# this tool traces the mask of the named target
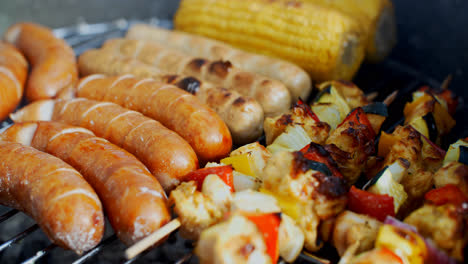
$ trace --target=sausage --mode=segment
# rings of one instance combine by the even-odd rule
[[[10,43],[15,45],[25,56],[33,67],[26,86],[26,98],[30,101],[55,97],[60,90],[71,85],[75,85],[78,78],[78,72],[76,62],[75,55],[71,47],[63,40],[55,37],[50,29],[33,23],[19,23],[10,27],[6,32],[4,36],[5,40]]]
[[[0,41],[0,116],[0,120],[4,119],[16,108],[22,97],[24,84],[27,76],[28,65],[26,60],[23,56],[14,46]]]
[[[195,95],[201,102],[206,104],[212,109],[221,117],[228,127],[232,136],[234,144],[239,145],[245,144],[253,141],[260,137],[263,131],[263,125],[264,115],[263,110],[258,102],[252,98],[240,95],[238,92],[215,86],[207,82],[203,82],[196,78],[189,76],[165,74],[155,67],[141,62],[135,59],[131,58],[119,56],[113,53],[100,50],[88,50],[79,56],[78,64],[81,75],[99,74],[115,75],[132,74],[139,78],[151,78],[164,83],[170,83]],[[70,91],[72,95],[68,94],[65,98],[69,98],[73,97],[73,91]]]
[[[37,149],[58,157],[78,170],[97,193],[102,202],[107,216],[118,237],[127,244],[132,244],[155,231],[170,220],[170,215],[166,203],[167,198],[160,184],[150,173],[144,165],[128,152],[110,143],[106,140],[95,136],[92,132],[86,129],[55,122],[36,121],[38,122],[16,123],[10,127],[0,135],[2,139],[29,145]]]
[[[90,130],[99,137],[105,138],[116,145],[121,147],[136,156],[151,172],[158,180],[167,192],[176,186],[184,175],[198,168],[198,161],[195,153],[188,143],[179,136],[156,121],[146,117],[137,112],[129,110],[109,102],[100,102],[79,98],[71,100],[43,100],[30,104],[10,115],[10,118],[16,122],[33,121],[59,121],[71,125],[84,127]]]
[[[178,51],[166,48],[154,42],[128,39],[113,39],[108,41],[104,44],[102,49],[126,56],[136,58],[141,61],[155,66],[166,72],[191,76],[216,84],[231,90],[234,90],[245,96],[249,96],[257,100],[263,108],[265,116],[275,116],[285,112],[289,109],[291,102],[291,97],[287,88],[280,82],[254,73],[241,70],[235,67],[228,61],[210,61],[205,59],[192,57]]]
[[[91,187],[76,170],[61,160],[31,147],[8,141],[0,141],[0,192],[0,203],[7,206],[23,211],[34,219],[54,244],[74,251],[79,254],[96,246],[102,238],[104,229],[104,217],[100,200]]]
[[[229,45],[216,40],[204,37],[178,31],[164,29],[156,26],[141,24],[136,24],[129,29],[125,38],[153,41],[161,45],[179,50],[192,56],[206,58],[210,60],[221,60],[230,61],[235,67],[269,77],[269,78],[278,80],[285,84],[291,94],[293,101],[296,101],[299,97],[306,101],[312,89],[312,82],[309,76],[303,69],[296,65],[287,61],[248,52],[235,48]]]
[[[191,145],[201,162],[215,161],[229,154],[232,146],[232,139],[229,131],[226,125],[216,113],[203,104],[191,94],[172,85],[163,84],[150,79],[138,79],[128,75],[113,77],[106,77],[103,75],[94,75],[81,79],[76,89],[76,95],[94,100],[114,102],[122,106],[139,112],[162,123],[166,127],[176,132],[181,136]]]

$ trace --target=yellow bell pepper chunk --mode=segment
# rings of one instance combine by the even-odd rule
[[[282,212],[286,214],[293,219],[296,220],[301,216],[301,212],[300,207],[297,202],[294,201],[294,200],[287,197],[284,197],[270,191],[264,188],[259,188],[259,192],[270,195],[276,198],[280,207]]]
[[[250,155],[246,153],[247,154],[243,154],[234,156],[227,157],[221,160],[220,162],[227,165],[232,165],[234,169],[235,170],[246,175],[250,176],[255,177],[255,173],[253,169],[253,161],[250,157]]]
[[[375,244],[376,248],[386,248],[390,250],[403,259],[408,261],[404,263],[413,264],[423,264],[425,258],[427,254],[427,249],[425,243],[422,238],[415,233],[414,232],[386,224],[382,226],[379,230]]]

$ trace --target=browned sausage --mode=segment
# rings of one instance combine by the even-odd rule
[[[127,56],[136,58],[141,61],[155,66],[165,72],[192,76],[225,88],[236,91],[245,96],[249,96],[257,100],[263,108],[265,116],[275,116],[284,113],[289,109],[291,102],[291,97],[287,88],[280,82],[254,73],[241,70],[235,67],[228,61],[210,61],[205,59],[192,57],[176,50],[172,50],[164,47],[154,42],[129,39],[111,39],[104,44],[102,49],[110,51]]]
[[[263,131],[263,125],[264,115],[263,110],[259,103],[252,98],[240,95],[238,92],[215,86],[207,82],[203,82],[196,78],[188,76],[166,74],[162,72],[157,68],[132,58],[120,56],[112,52],[108,52],[103,50],[89,50],[80,55],[78,62],[79,70],[82,75],[99,74],[113,75],[132,74],[139,78],[152,78],[160,82],[172,84],[193,94],[202,102],[206,104],[218,114],[228,126],[235,144],[240,145],[251,142],[260,137]],[[67,95],[69,99],[73,97],[73,91],[68,91],[72,93]]]
[[[132,244],[155,231],[171,219],[166,204],[166,196],[160,184],[150,173],[144,165],[128,152],[110,143],[106,140],[95,136],[92,132],[86,129],[55,122],[35,121],[37,122],[17,123],[10,127],[0,135],[2,139],[25,144],[58,157],[80,171],[84,177],[97,193],[103,204],[108,218],[118,237],[127,244]]]
[[[27,75],[28,65],[26,60],[23,56],[14,46],[0,41],[0,113],[0,120],[5,119],[16,107],[22,98],[24,85]]]
[[[106,139],[130,152],[143,162],[158,180],[167,192],[178,184],[181,177],[198,168],[198,161],[195,153],[187,142],[174,132],[168,129],[156,121],[146,117],[137,112],[129,110],[109,102],[100,102],[79,98],[67,101],[61,100],[44,100],[32,103],[26,106],[10,116],[15,122],[40,120],[47,121],[60,121],[71,125],[84,127],[92,131],[98,136]]]
[[[298,66],[292,63],[279,59],[248,52],[235,48],[225,43],[212,39],[201,36],[173,30],[169,30],[155,26],[142,24],[138,24],[131,27],[126,34],[126,38],[153,41],[170,48],[174,48],[193,56],[206,58],[210,60],[226,60],[231,62],[234,66],[244,70],[254,72],[268,77],[272,79],[276,79],[284,83],[290,92],[291,96],[294,101],[300,97],[306,101],[312,89],[311,79],[308,74]]]
[[[52,241],[65,248],[70,249],[79,254],[96,246],[102,238],[104,227],[104,218],[100,201],[97,195],[81,175],[69,165],[57,158],[28,146],[6,141],[0,141],[0,197],[0,203],[23,211],[33,218]]]
[[[63,40],[55,37],[50,29],[33,23],[19,23],[10,27],[6,32],[4,36],[6,41],[15,45],[26,57],[31,64],[32,70],[27,82],[26,91],[26,98],[31,101],[55,97],[58,92],[62,89],[75,84],[78,78],[78,74],[75,56],[71,47]]]
[[[214,161],[226,156],[230,152],[232,145],[232,141],[230,133],[226,125],[216,113],[201,102],[191,94],[173,85],[163,84],[150,79],[138,79],[127,75],[112,77],[107,77],[103,75],[94,75],[80,80],[76,90],[77,96],[100,101],[108,101],[113,102],[130,109],[138,111],[147,116],[157,120],[170,129],[176,132],[186,140],[192,146],[201,162]]]

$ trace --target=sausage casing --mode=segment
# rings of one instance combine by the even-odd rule
[[[51,30],[45,27],[31,23],[19,23],[10,27],[6,32],[4,36],[5,40],[10,43],[15,45],[25,56],[32,66],[32,70],[27,82],[26,91],[26,96],[29,101],[51,98],[55,97],[59,91],[71,85],[75,85],[78,78],[78,73],[74,51],[65,41],[54,36]]]
[[[8,141],[0,141],[0,192],[0,202],[4,205],[18,209],[25,212],[34,219],[51,240],[62,247],[73,250],[79,254],[96,246],[102,238],[104,227],[104,218],[100,200],[92,188],[76,170],[61,160],[48,154],[37,150],[31,147]]]
[[[0,116],[0,120],[5,119],[16,107],[22,98],[24,85],[27,75],[28,65],[26,60],[23,56],[14,46],[0,41]]]
[[[138,79],[128,75],[113,77],[106,77],[102,75],[94,75],[79,81],[76,91],[77,96],[100,101],[110,101],[122,106],[139,112],[162,123],[166,127],[176,132],[186,140],[193,148],[201,162],[214,161],[226,156],[230,152],[232,145],[232,138],[227,126],[216,113],[201,102],[191,94],[173,85],[164,84],[150,79]]]
[[[111,39],[104,44],[102,49],[115,52],[122,55],[136,58],[143,62],[150,64],[168,73],[182,74],[195,77],[229,89],[234,90],[245,96],[249,96],[257,100],[262,106],[266,116],[275,116],[285,112],[289,109],[291,102],[291,96],[287,88],[281,82],[252,72],[244,71],[235,67],[228,61],[211,61],[201,58],[192,57],[176,50],[170,49],[153,42],[129,39]]]
[[[150,173],[144,165],[128,152],[112,144],[106,140],[95,136],[92,132],[86,129],[55,122],[38,121],[36,122],[16,123],[3,132],[0,137],[9,141],[13,141],[32,146],[38,150],[46,152],[59,158],[76,168],[94,189],[103,203],[106,214],[114,230],[120,239],[127,244],[131,244],[155,231],[171,219],[166,204],[166,196],[160,184]]]
[[[201,36],[173,30],[169,30],[151,25],[138,24],[131,27],[126,34],[126,38],[153,41],[168,47],[177,49],[190,55],[196,57],[201,57],[213,60],[223,60],[230,61],[234,66],[244,70],[254,72],[280,81],[285,84],[291,94],[292,100],[297,100],[299,97],[306,101],[312,89],[312,83],[308,74],[300,67],[284,60],[244,51],[233,47],[225,43],[212,39]]]
[[[69,100],[46,100],[35,102],[26,106],[10,116],[15,122],[26,121],[60,121],[71,125],[84,127],[90,130],[99,137],[104,138],[133,154],[145,165],[158,180],[166,191],[175,187],[179,182],[181,177],[198,168],[198,161],[195,153],[188,143],[182,138],[156,121],[146,117],[137,112],[129,110],[112,103],[94,101],[83,98]]]

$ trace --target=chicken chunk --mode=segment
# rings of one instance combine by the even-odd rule
[[[448,184],[453,184],[457,186],[460,190],[466,194],[468,194],[468,166],[462,163],[457,162],[453,161],[455,162],[450,162],[445,165],[435,173],[434,177],[434,181],[436,188],[442,187]]]
[[[336,219],[333,231],[332,242],[341,257],[349,247],[355,243],[359,243],[355,253],[360,253],[372,249],[380,227],[382,223],[375,219],[361,214],[354,213],[350,211],[343,211]]]
[[[339,168],[346,180],[348,185],[354,184],[364,169],[368,158],[374,151],[374,139],[369,137],[367,131],[368,130],[367,126],[358,124],[354,122],[345,122],[339,126],[332,132],[326,142],[325,148],[329,151],[335,161],[339,164]]]
[[[433,173],[429,171],[423,166],[422,153],[423,143],[420,134],[412,126],[398,126],[392,134],[397,140],[390,148],[389,153],[385,156],[384,166],[392,164],[398,160],[403,159],[409,162],[409,167],[402,179],[400,183],[404,186],[405,190],[409,197],[408,201],[410,201],[421,198],[426,192],[432,188],[433,184]]]
[[[454,205],[448,204],[440,206],[430,205],[426,204],[409,215],[404,221],[405,222],[416,227],[419,233],[425,237],[432,239],[438,247],[444,250],[451,256],[459,261],[463,261],[463,250],[468,241],[468,228],[467,224],[468,216],[468,208],[458,208]]]
[[[198,243],[195,249],[195,253],[200,258],[200,263],[207,264],[267,264],[272,262],[266,251],[266,246],[262,235],[258,230],[255,224],[250,221],[246,218],[240,215],[232,215],[228,220],[208,228],[201,233]]]
[[[323,144],[328,136],[330,130],[330,126],[326,123],[318,121],[318,119],[314,119],[311,115],[312,111],[306,104],[297,104],[289,111],[291,112],[272,118],[266,118],[264,122],[264,127],[267,145],[269,145],[281,134],[285,131],[287,126],[300,125],[306,132],[312,141],[319,144]]]
[[[215,224],[221,220],[224,213],[223,208],[217,205],[207,196],[201,192],[197,191],[197,187],[194,181],[189,182],[182,182],[176,189],[171,192],[169,202],[174,205],[174,210],[181,222],[181,227],[180,231],[182,236],[188,239],[195,240],[199,237],[200,233],[205,229]]]
[[[341,178],[333,176],[324,164],[311,161],[306,159],[301,152],[279,152],[274,154],[265,167],[264,174],[263,188],[274,194],[278,195],[278,199],[286,201],[289,207],[294,207],[294,209],[288,208],[283,208],[285,203],[280,202],[283,212],[289,213],[303,230],[305,237],[305,244],[306,248],[312,251],[318,250],[321,246],[318,239],[318,231],[317,229],[321,219],[327,219],[341,212],[346,207],[346,190],[344,182]]]

